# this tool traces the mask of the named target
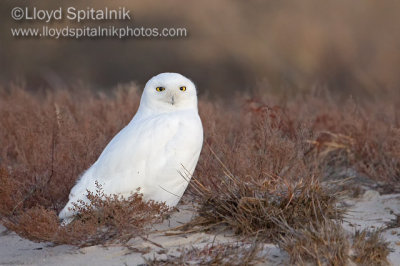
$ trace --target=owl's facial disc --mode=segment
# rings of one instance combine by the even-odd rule
[[[197,109],[197,97],[196,88],[192,81],[181,75],[176,73],[163,73],[154,77],[147,82],[142,98],[141,104],[154,110],[161,111],[173,111],[185,109]]]
[[[178,86],[174,85],[164,85],[163,87],[159,86],[155,89],[158,100],[174,107],[178,107],[185,99],[187,97],[188,97],[186,90],[187,89],[183,90],[180,88],[186,88],[186,86]]]

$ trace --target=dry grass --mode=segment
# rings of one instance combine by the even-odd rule
[[[372,105],[362,108],[352,103],[341,113],[337,110],[332,110],[330,114],[324,117],[318,116],[314,125],[315,129],[322,133],[319,136],[313,143],[319,151],[320,155],[329,157],[327,163],[334,166],[350,166],[355,168],[359,171],[376,180],[383,181],[392,181],[399,180],[400,176],[400,163],[398,150],[400,138],[398,111],[388,108],[385,110],[379,110],[382,106]]]
[[[301,229],[296,229],[287,224],[282,224],[288,233],[284,237],[283,235],[279,241],[279,246],[289,254],[291,263],[299,265],[304,265],[310,262],[315,265],[346,265],[349,257],[349,244],[348,237],[339,223],[328,220],[324,220],[316,224],[304,224]]]
[[[337,221],[325,220],[315,225],[311,223],[305,224],[299,229],[292,228],[287,223],[282,223],[282,227],[288,232],[278,240],[279,246],[288,253],[291,263],[297,265],[308,265],[311,263],[314,265],[349,265],[351,261],[357,265],[389,265],[387,258],[390,252],[389,243],[384,241],[381,236],[379,231],[367,232],[369,231],[356,231],[354,235],[345,232],[341,225]]]
[[[164,205],[151,202],[143,203],[141,195],[136,193],[130,199],[122,200],[115,196],[103,195],[99,189],[98,195],[88,194],[93,206],[78,206],[81,213],[80,219],[69,226],[60,228],[57,214],[65,204],[70,190],[81,173],[93,163],[106,144],[119,129],[128,122],[137,107],[139,98],[134,87],[119,87],[112,96],[96,94],[86,90],[70,92],[63,91],[49,92],[33,96],[24,90],[14,87],[7,90],[2,89],[0,100],[1,126],[0,137],[1,146],[0,155],[0,200],[0,213],[6,226],[25,237],[35,240],[84,245],[107,242],[112,239],[124,240],[133,234],[141,232],[145,224],[155,221],[159,221],[166,209]]]
[[[70,190],[81,173],[89,167],[97,158],[107,142],[130,120],[138,105],[139,97],[135,89],[119,88],[110,98],[105,95],[93,93],[81,87],[69,92],[65,91],[45,92],[33,95],[22,89],[13,86],[9,88],[0,90],[0,144],[0,166],[2,170],[2,180],[7,186],[4,190],[4,194],[8,199],[1,207],[2,215],[13,215],[38,205],[59,212],[66,202]]]
[[[340,219],[344,211],[337,206],[339,197],[338,193],[327,187],[322,186],[318,180],[312,177],[304,177],[295,183],[276,176],[266,176],[264,180],[247,179],[234,176],[227,172],[220,179],[220,183],[212,187],[206,187],[196,180],[192,180],[192,185],[200,199],[199,218],[193,221],[192,224],[201,224],[208,228],[224,224],[235,230],[237,234],[252,235],[258,234],[270,239],[276,238],[281,234],[286,233],[286,229],[282,229],[281,224],[284,223],[293,228],[302,228],[304,224],[310,223],[315,225],[326,219]]]
[[[351,259],[358,265],[390,265],[386,257],[390,254],[389,243],[383,240],[378,230],[371,232],[364,230],[362,231],[357,231],[355,234],[352,247],[353,247],[354,253]]]
[[[299,246],[308,238],[315,237],[317,242],[328,238],[333,241],[332,250],[322,251],[326,261],[340,261],[346,257],[339,253],[343,244],[336,224],[328,223],[328,219],[340,219],[342,210],[337,207],[338,195],[334,186],[327,184],[326,178],[335,178],[336,169],[349,168],[365,174],[371,179],[395,185],[400,179],[400,132],[399,109],[391,108],[389,103],[351,101],[341,104],[327,96],[296,96],[289,100],[261,94],[254,98],[236,96],[228,106],[217,100],[200,99],[199,107],[205,131],[205,144],[189,191],[198,196],[200,218],[192,223],[202,224],[210,228],[224,224],[238,233],[246,235],[259,235],[264,239],[271,237],[277,241],[283,237],[296,239]],[[16,86],[0,89],[0,215],[7,226],[22,235],[31,239],[85,245],[118,239],[122,241],[142,231],[140,224],[159,221],[165,211],[164,206],[154,203],[144,204],[139,193],[124,201],[113,196],[91,195],[94,208],[88,205],[80,206],[81,217],[69,226],[61,229],[56,215],[66,203],[69,192],[79,175],[93,163],[107,143],[130,119],[136,111],[140,97],[134,86],[119,87],[109,95],[91,92],[83,88],[76,89],[30,93]],[[336,241],[326,230],[326,226],[338,233]],[[296,254],[302,254],[300,248],[285,246]],[[315,253],[310,252],[307,256],[315,259]]]

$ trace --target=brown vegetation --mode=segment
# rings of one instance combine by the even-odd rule
[[[141,194],[135,193],[128,199],[123,200],[111,195],[103,195],[100,189],[95,196],[89,193],[90,205],[76,205],[81,214],[79,219],[66,227],[60,227],[57,214],[65,204],[70,190],[81,173],[95,161],[107,142],[128,122],[137,107],[139,97],[133,88],[117,88],[117,92],[110,98],[101,94],[95,94],[84,90],[71,93],[65,91],[49,92],[34,96],[21,89],[14,87],[7,91],[2,89],[0,101],[1,125],[0,140],[1,144],[0,171],[0,213],[6,226],[26,237],[34,240],[83,245],[106,242],[113,238],[123,240],[134,234],[139,234],[145,225],[152,221],[160,221],[162,215],[167,209],[163,204],[153,203],[143,203]]]
[[[362,231],[357,231],[354,238],[353,243],[353,247],[354,253],[352,257],[353,261],[359,265],[390,265],[387,259],[390,250],[388,246],[390,244],[383,240],[378,230],[370,232],[364,230]]]
[[[69,225],[60,226],[59,220],[56,214],[53,210],[46,209],[42,206],[36,206],[27,210],[21,214],[10,217],[3,218],[4,225],[23,236],[35,241],[49,241],[59,244],[70,244],[82,246],[101,244],[117,240],[123,243],[136,236],[140,236],[145,232],[146,226],[150,223],[161,222],[169,209],[164,203],[148,202],[143,201],[142,193],[136,192],[126,199],[115,195],[105,195],[99,185],[96,193],[88,192],[88,202],[79,202],[74,205],[79,214]]]
[[[322,221],[326,219],[341,219],[343,210],[337,207],[338,197],[336,192],[325,187],[322,187],[318,180],[306,176],[296,182],[268,175],[264,181],[251,179],[237,178],[226,172],[226,176],[220,176],[220,182],[214,186],[208,188],[204,186],[197,180],[192,180],[192,185],[200,199],[199,218],[191,223],[213,226],[225,224],[234,229],[236,233],[247,235],[259,235],[272,239],[286,233],[287,229],[282,227],[282,223],[296,229],[301,228],[306,224],[318,225]]]
[[[370,179],[394,184],[400,180],[400,129],[399,110],[394,108],[396,101],[383,103],[350,100],[345,103],[339,103],[328,96],[300,95],[287,100],[263,93],[253,98],[241,96],[234,97],[229,105],[217,100],[200,99],[199,108],[205,131],[205,144],[189,191],[197,197],[200,218],[192,223],[205,225],[209,228],[223,224],[227,225],[239,234],[269,236],[278,241],[283,238],[296,240],[291,247],[284,240],[282,246],[296,258],[326,261],[342,261],[346,258],[341,252],[345,246],[336,223],[329,222],[329,219],[340,219],[342,210],[337,207],[338,195],[333,181],[326,182],[326,178],[339,179],[336,169],[352,169],[356,172],[366,174]],[[29,239],[86,245],[117,239],[124,241],[134,234],[140,234],[144,221],[150,222],[159,221],[166,210],[165,205],[154,203],[143,204],[140,193],[133,195],[130,199],[122,200],[114,196],[97,195],[90,195],[93,205],[78,206],[81,214],[75,222],[64,228],[59,226],[57,214],[66,202],[70,190],[78,176],[94,162],[107,143],[133,116],[139,103],[139,95],[134,86],[121,86],[109,95],[92,92],[83,88],[40,92],[33,94],[17,86],[0,89],[0,214],[5,225]],[[316,243],[328,239],[341,245],[323,246],[306,254],[299,248],[306,238],[315,237]],[[327,232],[326,227],[332,227],[338,234],[334,237]],[[326,257],[316,257],[318,253]]]
[[[290,256],[291,263],[298,265],[304,265],[308,262],[312,262],[316,265],[346,265],[349,257],[349,243],[348,238],[340,224],[337,223],[330,220],[324,220],[316,224],[305,224],[302,229],[296,230],[288,225],[286,225],[287,234],[279,240],[279,244]]]

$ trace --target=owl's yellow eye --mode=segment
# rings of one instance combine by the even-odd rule
[[[159,92],[163,91],[166,89],[163,87],[158,87],[155,89]]]
[[[181,87],[180,88],[181,91],[186,91],[186,86],[183,86]]]

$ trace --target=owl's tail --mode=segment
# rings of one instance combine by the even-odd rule
[[[74,218],[74,216],[78,213],[72,209],[75,207],[72,204],[72,203],[71,199],[61,211],[58,216],[61,221],[61,225],[64,226],[70,223]]]
[[[92,177],[93,167],[90,167],[87,171],[86,170],[78,180],[75,186],[71,190],[69,197],[69,201],[61,211],[58,216],[61,221],[61,225],[65,226],[74,220],[74,218],[78,213],[73,203],[77,203],[80,201],[87,202],[87,199],[85,195],[88,188],[89,190],[89,184]]]

